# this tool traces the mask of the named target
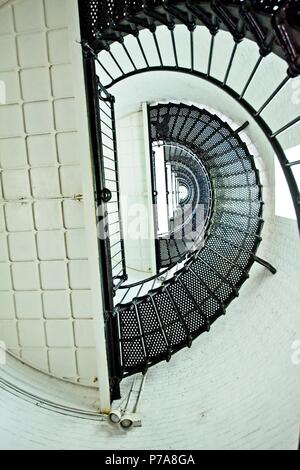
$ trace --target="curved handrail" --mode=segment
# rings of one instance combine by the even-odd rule
[[[270,104],[290,79],[300,74],[300,36],[289,14],[292,0],[282,1],[278,10],[274,13],[273,2],[255,7],[253,2],[231,1],[221,2],[217,0],[202,2],[195,0],[181,1],[151,0],[147,1],[137,0],[102,0],[103,9],[99,8],[87,28],[91,33],[89,37],[83,36],[95,52],[92,58],[101,50],[106,50],[118,67],[122,76],[116,79],[108,72],[111,81],[109,87],[133,75],[150,71],[172,71],[189,74],[208,81],[217,86],[238,102],[252,117],[268,139],[283,169],[294,203],[300,230],[300,211],[299,190],[289,162],[277,137],[300,121],[300,117],[273,132],[261,116],[262,111]],[[240,230],[252,240],[248,249],[243,245],[239,247],[229,238],[228,230],[220,227],[230,227],[220,219],[221,223],[213,228],[213,234],[205,249],[214,253],[215,246],[209,242],[213,238],[232,247],[233,253],[239,248],[237,257],[226,259],[226,251],[216,249],[216,255],[243,272],[236,286],[219,272],[217,277],[232,288],[232,293],[224,301],[219,299],[214,286],[208,289],[212,301],[217,302],[218,306],[213,316],[206,319],[206,324],[202,327],[198,327],[193,336],[185,326],[187,336],[185,341],[178,342],[161,355],[157,353],[150,361],[149,354],[149,339],[143,328],[140,309],[147,303],[152,303],[158,321],[160,316],[156,309],[154,298],[158,293],[167,293],[172,303],[171,286],[180,286],[188,291],[182,279],[191,270],[200,253],[195,253],[176,274],[174,278],[163,282],[162,286],[147,294],[147,298],[136,298],[127,305],[119,305],[115,315],[110,317],[110,327],[115,329],[122,324],[119,316],[126,315],[127,307],[137,320],[137,336],[133,335],[130,339],[124,338],[120,329],[119,341],[123,348],[120,354],[130,351],[133,364],[124,362],[122,357],[123,375],[135,372],[167,358],[186,345],[190,347],[194,338],[207,328],[220,314],[225,313],[225,307],[236,295],[241,285],[247,277],[250,268],[255,261],[263,263],[255,254],[260,241],[262,205],[259,175],[256,174],[256,198],[247,215],[248,221],[254,220],[255,232],[247,235],[247,231]],[[245,95],[263,59],[272,52],[285,58],[289,67],[287,76],[268,98],[258,111],[253,106],[245,100]],[[258,43],[260,55],[241,94],[229,87],[227,83],[239,44],[246,36]],[[234,40],[234,45],[223,82],[211,76],[215,37],[220,29],[230,32]],[[205,25],[211,33],[211,40],[207,74],[195,70],[194,51],[194,34],[197,24]],[[178,24],[184,24],[190,33],[191,65],[190,69],[179,66],[174,28]],[[156,31],[157,25],[165,25],[170,31],[175,62],[175,67],[164,66]],[[160,63],[160,67],[151,67],[139,36],[141,29],[148,29],[153,36]],[[129,34],[136,38],[146,64],[145,68],[138,69],[123,38]],[[133,72],[124,73],[109,47],[115,42],[119,43],[133,66]],[[224,205],[228,215],[233,211],[230,193],[224,197]],[[142,359],[136,358],[135,341],[140,341]],[[203,316],[202,305],[192,299],[200,317]],[[161,323],[161,332],[166,344],[170,343]],[[247,261],[242,267],[238,264],[242,259],[241,253],[245,253]],[[85,5],[97,4],[100,0],[85,0]],[[241,211],[236,215],[243,214],[243,206],[247,205],[246,199],[239,199],[246,202],[241,203]],[[205,280],[199,277],[200,285],[208,288]],[[178,319],[183,323],[181,312],[177,310]],[[104,13],[101,17],[97,16],[99,12]],[[215,267],[207,265],[213,271]],[[245,228],[253,227],[250,223]],[[239,231],[239,226],[232,230]],[[173,267],[180,267],[176,262]],[[100,61],[103,70],[107,72]],[[217,219],[221,213],[216,213]]]

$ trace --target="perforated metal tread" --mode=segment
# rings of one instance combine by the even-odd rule
[[[178,272],[173,279],[164,282],[160,288],[150,291],[146,296],[136,299],[128,305],[118,305],[117,310],[120,327],[120,349],[122,353],[122,363],[124,375],[128,375],[146,368],[162,360],[169,360],[174,353],[185,346],[190,347],[197,336],[208,330],[213,322],[226,312],[226,307],[238,296],[239,290],[249,276],[249,271],[254,261],[254,256],[261,240],[262,220],[262,190],[257,169],[247,147],[228,125],[206,111],[180,104],[156,105],[150,109],[151,133],[151,140],[163,139],[167,142],[176,142],[192,150],[206,167],[214,188],[215,209],[204,247],[187,261],[185,267]],[[173,259],[174,253],[164,240],[165,246],[160,246],[165,256]],[[178,153],[170,150],[169,157],[180,162]]]

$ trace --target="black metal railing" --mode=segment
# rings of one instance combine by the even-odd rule
[[[96,72],[96,65],[97,58],[94,52],[87,43],[83,42],[83,55],[90,127],[95,200],[95,214],[98,231],[99,267],[101,275],[104,307],[105,331],[107,340],[110,381],[112,399],[117,399],[120,395],[119,381],[122,375],[119,349],[118,344],[118,325],[114,310],[114,296],[117,289],[128,279],[126,271],[125,251],[120,201],[119,173],[116,134],[116,129],[114,103],[114,98],[100,82]]]
[[[102,152],[104,176],[103,180],[105,197],[105,225],[104,229],[110,245],[109,250],[111,261],[112,278],[115,292],[119,288],[122,283],[128,279],[126,267],[125,249],[120,196],[119,169],[117,147],[115,112],[114,108],[115,104],[115,98],[107,93],[98,80],[99,94],[100,130],[101,136]]]

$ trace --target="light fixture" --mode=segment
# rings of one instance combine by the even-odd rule
[[[120,421],[120,424],[122,428],[127,430],[131,428],[132,427],[134,422],[134,417],[129,413],[125,413],[127,414],[124,414]]]
[[[122,413],[121,408],[117,408],[119,409],[113,410],[111,411],[109,415],[109,420],[112,422],[110,423],[116,424],[120,423],[122,417]]]
[[[142,418],[139,410],[143,389],[144,389],[146,374],[144,374],[138,390],[134,390],[136,385],[137,379],[137,375],[132,383],[131,387],[128,394],[125,398],[121,403],[118,408],[111,410],[109,417],[110,422],[115,425],[120,423],[120,427],[125,430],[129,430],[133,427],[138,427],[142,426]],[[137,397],[134,405],[132,411],[127,411],[132,397],[133,392],[137,393]]]
[[[122,416],[126,413],[131,397],[136,380],[136,377],[133,382],[129,391],[128,396],[125,397],[121,403],[118,408],[112,410],[109,414],[109,419],[112,424],[118,424],[121,422]],[[126,405],[123,407],[124,403]]]

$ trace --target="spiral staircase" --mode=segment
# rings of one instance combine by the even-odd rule
[[[299,207],[299,22],[300,0],[248,1],[189,0],[185,1],[93,0],[0,0],[0,95],[7,84],[8,102],[0,107],[0,418],[0,448],[25,448],[178,449],[297,449],[299,432],[299,314],[299,251],[297,222],[286,217],[300,218]],[[155,235],[146,242],[156,256],[141,274],[133,271],[132,260],[139,257],[141,249],[129,257],[122,197],[139,189],[151,209],[156,200],[172,201],[167,230],[161,230],[155,208],[149,218]],[[106,418],[121,394],[120,404],[147,370],[147,398],[142,402],[143,426],[125,435]],[[164,165],[169,178],[163,199],[156,185],[156,170]],[[285,206],[285,185],[295,209]],[[148,163],[146,182],[140,170]],[[137,172],[133,160],[143,161]],[[139,264],[148,260],[148,251]]]
[[[114,279],[111,257],[112,241],[107,241],[100,246],[106,304],[106,322],[112,397],[118,397],[120,380],[129,375],[147,371],[150,366],[162,361],[170,361],[173,354],[185,347],[190,347],[199,335],[210,330],[212,324],[221,316],[225,315],[228,305],[239,296],[239,290],[248,278],[253,263],[258,262],[275,275],[276,269],[256,254],[263,236],[263,190],[255,160],[243,138],[243,133],[249,125],[248,121],[239,126],[231,126],[217,115],[193,105],[174,102],[148,105],[149,137],[152,146],[163,144],[167,157],[178,177],[190,189],[182,206],[188,203],[204,205],[204,222],[200,225],[192,216],[192,226],[201,241],[201,246],[174,235],[182,232],[182,227],[173,227],[168,235],[157,239],[158,272],[155,276],[131,284],[125,271],[126,264],[124,247],[120,246],[123,274]],[[209,82],[230,95],[255,120],[277,155],[290,189],[299,223],[300,219],[299,192],[293,169],[300,162],[289,162],[280,143],[280,136],[298,124],[299,116],[278,129],[272,131],[262,114],[292,79],[300,73],[300,58],[299,15],[299,1],[223,1],[101,1],[88,0],[80,2],[82,37],[94,154],[100,156],[100,160],[95,158],[96,190],[99,204],[107,215],[107,204],[114,202],[118,206],[120,227],[118,243],[122,244],[121,208],[118,199],[118,171],[112,186],[108,187],[104,166],[109,141],[114,143],[112,156],[117,159],[115,123],[113,114],[110,126],[103,115],[114,107],[114,99],[110,92],[115,85],[130,77],[144,73],[164,71],[187,74]],[[288,74],[257,109],[247,99],[247,92],[264,60],[272,53],[287,60]],[[258,59],[241,91],[237,92],[228,83],[239,46],[245,38],[255,41],[259,49]],[[223,79],[215,78],[212,74],[216,38],[220,30],[228,31],[233,37],[233,47]],[[206,72],[196,69],[195,58],[201,51],[201,44],[197,43],[196,30],[205,26],[211,35]],[[176,29],[183,26],[187,29],[189,40],[189,66],[180,66]],[[173,65],[164,62],[166,43],[159,40],[159,28],[164,28],[169,33]],[[145,30],[152,41],[152,47],[159,65],[153,65],[153,58],[143,40]],[[127,59],[128,69],[123,66],[121,55]],[[137,64],[136,53],[137,49],[141,59]],[[100,79],[96,75],[97,67]]]
[[[170,360],[172,354],[185,346],[191,347],[193,340],[200,334],[209,330],[211,325],[220,315],[224,315],[228,305],[238,294],[239,289],[249,275],[249,271],[256,258],[255,253],[259,244],[262,225],[262,198],[258,172],[246,147],[236,133],[217,118],[204,111],[182,105],[169,104],[150,108],[152,139],[176,142],[192,150],[205,165],[214,187],[215,202],[212,221],[206,236],[204,249],[186,253],[187,261],[182,269],[156,289],[149,290],[146,295],[136,297],[128,304],[121,303],[116,306],[120,327],[120,341],[122,353],[122,367],[124,374],[145,370],[148,366],[165,359]],[[168,133],[157,135],[157,124],[164,120],[167,114],[170,124]]]

